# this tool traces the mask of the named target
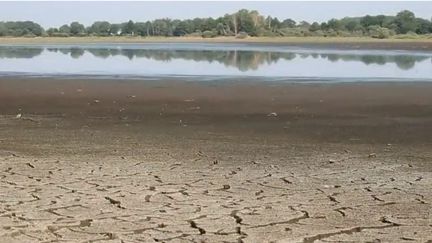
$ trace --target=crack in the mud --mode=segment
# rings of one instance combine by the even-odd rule
[[[337,203],[335,204],[341,203],[335,198],[335,194],[336,195],[339,193],[335,193],[331,195],[327,195],[327,198],[331,201]]]
[[[345,214],[344,210],[351,209],[353,208],[350,207],[343,207],[339,208],[333,210],[339,213],[344,217],[346,216],[346,212]]]
[[[243,219],[239,216],[238,215],[239,210],[233,210],[230,214],[230,216],[234,218],[236,223],[238,224],[242,224]]]
[[[190,235],[188,234],[182,233],[181,235],[168,238],[163,239],[153,238],[154,241],[159,242],[164,242],[173,240],[178,239],[185,238],[183,237],[187,237]]]
[[[305,243],[312,243],[318,240],[320,240],[331,237],[336,235],[347,234],[349,235],[355,233],[362,232],[363,230],[372,229],[381,229],[401,226],[401,225],[390,221],[384,218],[383,217],[380,221],[384,223],[388,223],[386,225],[376,226],[359,226],[348,229],[341,230],[334,232],[318,234],[313,236],[304,238],[302,242]]]
[[[199,227],[194,220],[190,220],[188,221],[191,227],[198,230],[201,235],[205,234],[206,232],[203,228]]]
[[[292,181],[289,180],[284,177],[280,178],[282,181],[288,184],[293,184]]]
[[[243,239],[244,239],[248,236],[247,235],[246,233],[242,231],[240,226],[239,226],[237,227],[236,228],[236,232],[239,236],[240,235],[237,239],[237,241],[238,243],[242,243],[244,242]]]
[[[121,202],[117,200],[111,198],[107,196],[104,198],[107,200],[112,204],[116,206],[121,209],[125,209],[122,205],[121,207]]]
[[[371,195],[371,196],[374,200],[375,201],[386,202],[375,195]]]
[[[66,209],[74,207],[81,207],[85,208],[87,207],[78,204],[77,205],[73,205],[60,207],[54,208],[49,208],[42,211],[45,211],[49,213],[53,214],[57,216],[70,218],[74,218],[72,217],[67,215],[63,215],[54,211],[61,209]]]
[[[293,224],[297,223],[302,220],[310,218],[309,213],[306,211],[302,210],[303,215],[286,221],[272,222],[267,224],[257,225],[249,227],[250,228],[259,228],[271,226],[283,224]]]

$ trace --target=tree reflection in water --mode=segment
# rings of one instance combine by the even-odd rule
[[[430,56],[408,55],[378,55],[362,54],[340,53],[317,53],[294,52],[259,51],[237,50],[183,50],[161,49],[131,49],[109,48],[92,48],[70,47],[53,48],[33,47],[18,47],[4,46],[0,48],[0,58],[33,58],[42,54],[45,50],[49,52],[56,52],[71,56],[72,58],[77,59],[88,53],[96,57],[105,59],[110,57],[119,56],[123,56],[131,60],[135,58],[144,58],[159,61],[169,62],[176,59],[189,60],[197,62],[206,61],[210,63],[215,62],[223,64],[228,67],[234,67],[241,71],[256,70],[262,65],[275,63],[281,60],[308,59],[306,58],[323,59],[333,62],[348,62],[352,61],[361,62],[367,65],[384,65],[390,63],[395,63],[397,67],[403,70],[408,70],[414,67],[417,62],[420,62],[431,58]]]

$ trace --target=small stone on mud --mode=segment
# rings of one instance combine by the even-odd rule
[[[36,168],[30,163],[26,163],[26,165],[32,168]]]
[[[368,158],[375,158],[376,157],[376,153],[372,153],[368,155]]]
[[[266,116],[271,117],[276,117],[279,115],[275,112],[271,112],[273,113],[270,113]]]
[[[91,226],[91,222],[94,220],[91,219],[88,219],[80,221],[80,225],[78,226],[83,227],[87,227]]]
[[[117,238],[115,234],[110,232],[105,233],[103,234],[105,235],[110,239],[116,239]]]
[[[261,190],[257,192],[255,192],[255,195],[257,196],[263,193],[265,191]]]
[[[230,189],[231,188],[230,185],[223,185],[223,189],[226,190]]]

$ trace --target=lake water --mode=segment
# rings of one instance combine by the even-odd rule
[[[372,50],[355,50],[323,49],[288,46],[241,44],[218,44],[174,43],[170,44],[146,43],[147,44],[59,45],[0,45],[0,75],[7,76],[21,75],[34,76],[56,76],[85,75],[92,77],[140,77],[144,78],[157,77],[172,77],[185,76],[205,80],[211,78],[262,78],[266,80],[279,80],[330,81],[334,80],[345,81],[373,81],[377,80],[398,81],[432,81],[432,52]]]

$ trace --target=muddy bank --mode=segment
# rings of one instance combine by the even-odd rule
[[[289,137],[294,140],[316,142],[357,143],[376,143],[429,144],[432,140],[432,95],[432,83],[357,83],[323,84],[294,84],[255,82],[192,82],[180,81],[98,80],[13,79],[1,79],[0,84],[0,110],[3,115],[21,114],[25,117],[37,119],[46,117],[54,117],[68,123],[73,128],[91,124],[102,127],[128,124],[134,127],[153,126],[152,130],[158,129],[169,130],[187,126],[242,135],[246,133],[284,138]]]
[[[405,50],[413,50],[432,51],[432,38],[427,37],[412,39],[376,39],[365,37],[250,37],[246,39],[237,39],[233,37],[220,37],[212,38],[190,37],[101,37],[78,37],[58,38],[52,37],[24,38],[0,37],[0,44],[91,44],[96,43],[100,44],[115,43],[134,43],[138,44],[155,43],[217,43],[221,44],[232,43],[245,43],[266,45],[300,46],[304,47],[346,49],[374,49]]]

